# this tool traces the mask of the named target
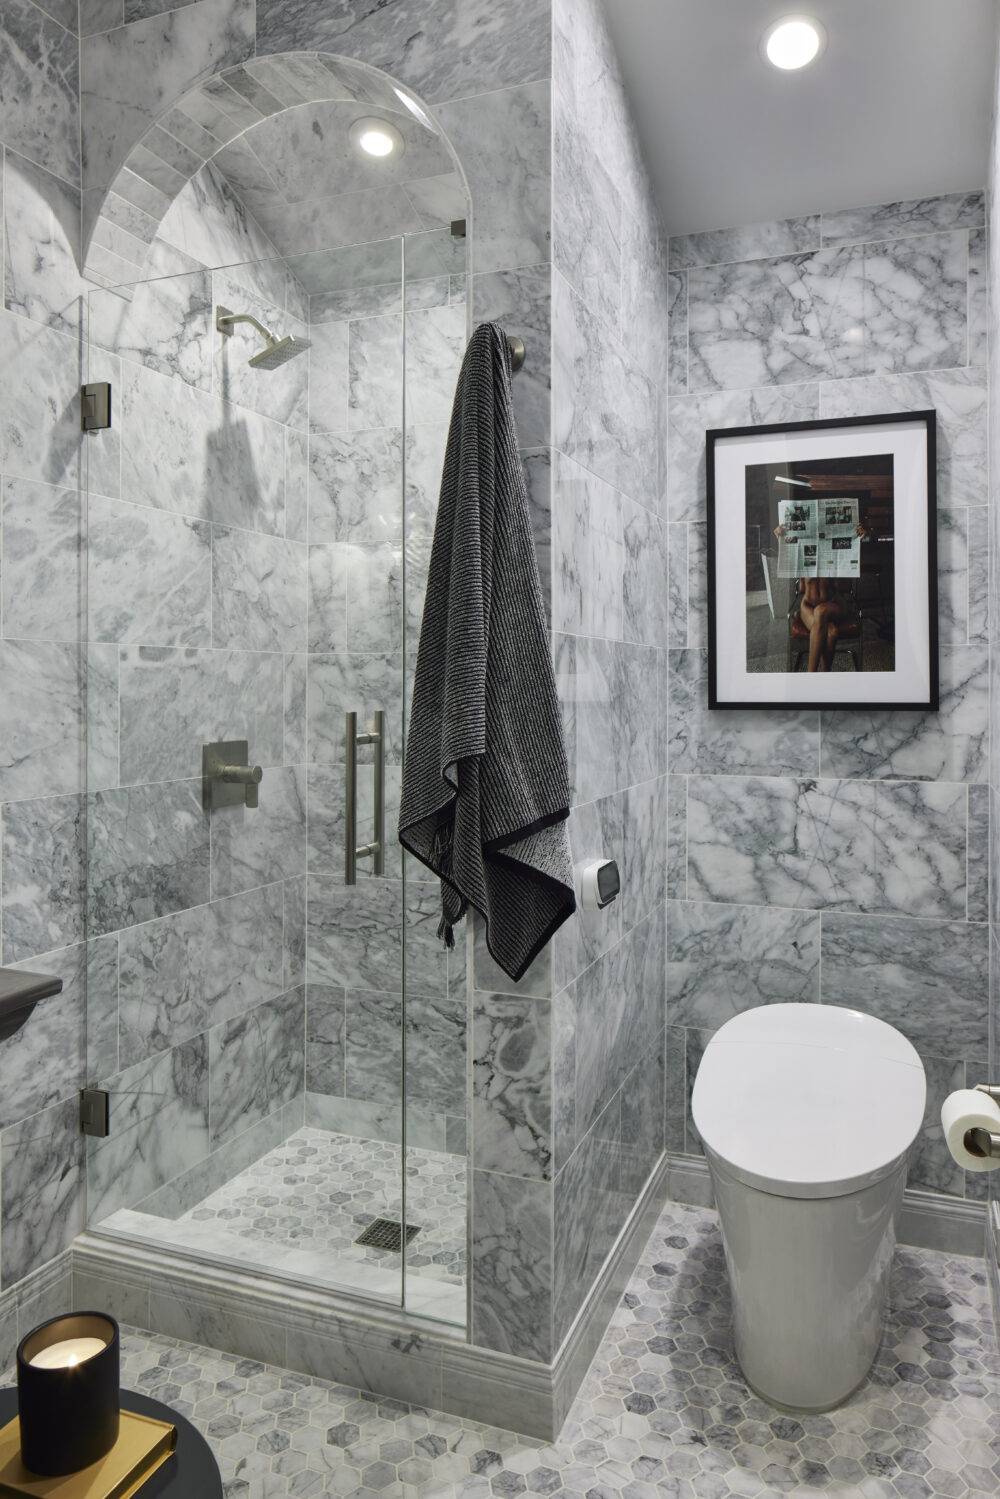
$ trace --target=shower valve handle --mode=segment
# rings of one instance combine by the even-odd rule
[[[223,741],[203,748],[203,802],[206,808],[213,810],[229,806],[243,806],[255,810],[259,805],[259,787],[263,774],[262,767],[248,764],[248,743],[244,741]]]

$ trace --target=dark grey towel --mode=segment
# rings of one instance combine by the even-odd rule
[[[471,905],[485,917],[488,949],[504,971],[516,980],[575,907],[567,827],[569,800],[567,760],[512,407],[510,354],[503,328],[491,322],[476,329],[465,354],[452,413],[419,644],[402,788],[399,834],[401,844],[442,879],[442,936],[451,944],[453,926]]]

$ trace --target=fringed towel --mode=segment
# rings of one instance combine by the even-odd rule
[[[475,330],[463,360],[452,413],[420,635],[401,796],[399,841],[442,880],[442,919],[438,934],[452,946],[452,929],[471,905],[485,917],[488,949],[501,968],[516,981],[575,907],[567,826],[569,795],[567,762],[511,399],[510,353],[503,328],[490,322]]]

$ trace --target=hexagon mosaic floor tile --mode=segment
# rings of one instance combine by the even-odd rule
[[[319,1249],[339,1258],[371,1263],[394,1262],[391,1252],[357,1245],[356,1239],[378,1216],[399,1220],[401,1146],[304,1127],[183,1215],[179,1221],[215,1222],[240,1236],[290,1246]],[[421,1230],[407,1247],[407,1272],[462,1285],[464,1276],[467,1203],[467,1162],[464,1156],[407,1147],[407,1221]]]
[[[223,1470],[227,1499],[302,1499],[333,1494],[341,1499],[490,1499],[541,1495],[580,1499],[726,1499],[730,1496],[849,1496],[861,1499],[979,1499],[1000,1493],[1000,1374],[983,1261],[908,1249],[897,1251],[887,1331],[870,1380],[846,1405],[825,1416],[793,1416],[775,1409],[748,1391],[732,1354],[726,1277],[716,1216],[710,1212],[670,1205],[661,1216],[558,1440],[553,1445],[147,1334],[129,1332],[124,1341],[123,1383],[162,1398],[193,1418],[212,1443]]]

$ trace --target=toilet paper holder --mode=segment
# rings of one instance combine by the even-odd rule
[[[973,1154],[986,1159],[1000,1159],[1000,1133],[977,1127],[967,1131],[964,1137],[965,1146]],[[988,1084],[977,1084],[974,1091],[982,1092],[1000,1106],[1000,1086]]]

